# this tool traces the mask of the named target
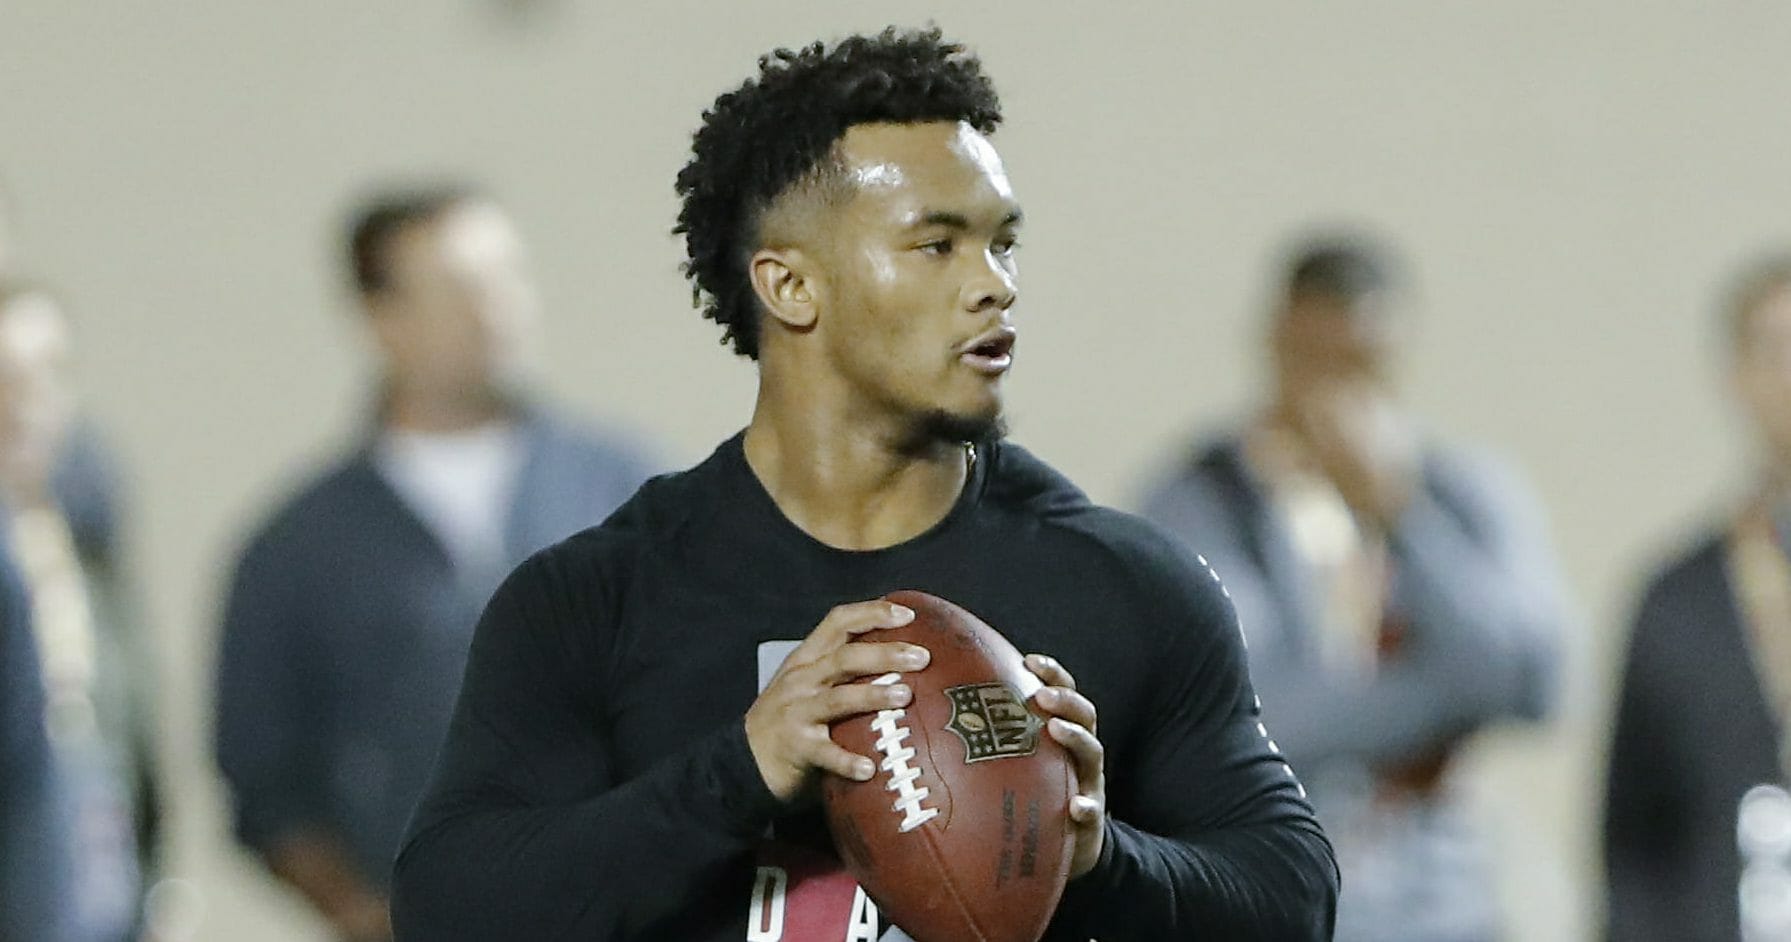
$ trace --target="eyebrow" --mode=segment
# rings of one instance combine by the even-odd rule
[[[968,217],[962,213],[947,211],[932,211],[923,214],[914,224],[914,228],[938,226],[959,230],[967,230],[971,228],[971,223]],[[998,228],[1004,228],[1019,224],[1023,219],[1023,212],[1015,207],[1001,221]]]

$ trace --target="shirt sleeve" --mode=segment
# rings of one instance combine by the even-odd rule
[[[432,782],[420,803],[395,869],[393,913],[397,937],[408,942],[482,942],[523,938],[622,942],[687,908],[696,888],[734,864],[770,822],[778,805],[760,778],[741,724],[714,731],[635,777],[623,779],[612,765],[601,721],[601,688],[590,639],[610,629],[604,589],[590,573],[567,577],[568,564],[549,550],[515,572],[492,600],[477,629],[458,705]]]
[[[216,680],[214,742],[218,765],[232,797],[236,836],[244,845],[263,853],[283,836],[302,828],[331,828],[321,777],[323,764],[316,741],[316,706],[321,696],[321,674],[305,641],[305,622],[313,608],[302,583],[301,561],[285,542],[265,534],[248,547],[237,566],[225,605]]]
[[[1235,940],[1318,940],[1331,938],[1339,879],[1334,857],[1297,780],[1261,723],[1234,611],[1215,574],[1165,541],[1162,557],[1137,568],[1168,575],[1139,590],[1151,603],[1141,622],[1157,668],[1149,714],[1155,720],[1128,752],[1128,764],[1110,763],[1106,772],[1109,818],[1102,857],[1093,870],[1068,885],[1056,927],[1073,926],[1076,939],[1095,937],[1105,942],[1208,938]]]

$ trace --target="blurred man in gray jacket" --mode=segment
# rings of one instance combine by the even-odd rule
[[[1501,718],[1541,718],[1549,707],[1564,613],[1542,517],[1526,491],[1489,461],[1424,436],[1396,399],[1391,368],[1399,333],[1399,275],[1387,254],[1359,237],[1316,239],[1293,254],[1269,324],[1273,399],[1240,429],[1205,440],[1150,493],[1143,512],[1207,558],[1228,585],[1247,635],[1252,672],[1279,745],[1308,784],[1345,873],[1336,938],[1346,941],[1477,942],[1498,937],[1499,925],[1490,861],[1450,798],[1449,773],[1453,752],[1476,731]]]

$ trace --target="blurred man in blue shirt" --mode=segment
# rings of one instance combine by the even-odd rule
[[[447,726],[477,615],[500,579],[530,553],[600,521],[648,476],[648,466],[633,447],[563,422],[526,397],[524,368],[536,327],[536,298],[516,230],[494,202],[469,189],[443,188],[386,193],[368,202],[353,219],[346,249],[354,283],[380,369],[380,395],[366,435],[351,453],[304,484],[255,531],[239,559],[224,615],[217,695],[217,757],[235,802],[237,835],[283,880],[305,895],[345,940],[388,939],[387,885],[400,838]]]

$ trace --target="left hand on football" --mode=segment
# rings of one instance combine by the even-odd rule
[[[1031,698],[1040,710],[1052,716],[1047,725],[1050,736],[1068,750],[1077,768],[1079,793],[1071,799],[1069,812],[1076,836],[1070,871],[1070,879],[1082,876],[1094,867],[1102,851],[1105,829],[1104,748],[1096,737],[1097,715],[1094,705],[1077,690],[1074,678],[1054,658],[1033,653],[1025,658],[1025,665],[1047,685]]]

